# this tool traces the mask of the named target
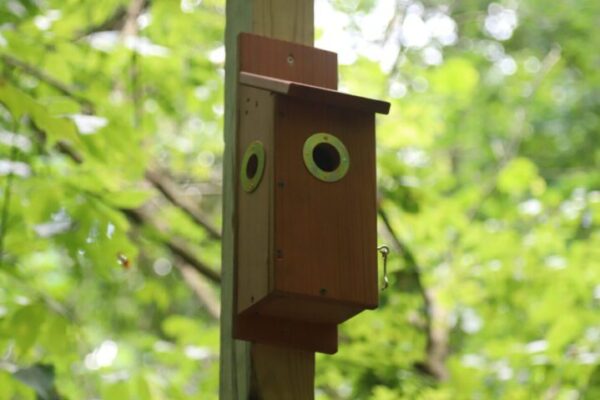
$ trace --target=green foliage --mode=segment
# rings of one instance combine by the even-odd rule
[[[176,270],[181,264],[165,242],[175,240],[190,246],[202,261],[215,265],[218,260],[218,243],[208,240],[205,231],[166,199],[143,177],[147,168],[165,169],[195,193],[199,210],[216,222],[219,200],[212,192],[204,197],[199,186],[214,190],[222,153],[220,114],[214,111],[222,94],[222,78],[208,53],[221,45],[225,13],[221,2],[207,1],[184,10],[167,1],[155,1],[141,13],[139,41],[120,36],[129,2],[120,0],[89,2],[52,0],[43,2],[0,2],[0,164],[0,202],[0,256],[0,398],[9,400],[70,398],[157,399],[217,398],[218,322],[206,312]],[[141,220],[128,210],[139,210],[157,219]],[[187,325],[172,325],[176,315]],[[188,39],[198,34],[198,27],[202,27],[197,42]]]
[[[595,399],[600,397],[600,173],[600,70],[599,1],[593,0],[550,2],[540,0],[508,1],[344,1],[317,2],[317,12],[329,12],[319,34],[343,33],[332,48],[352,64],[340,66],[342,88],[351,92],[392,101],[391,115],[378,118],[377,139],[380,240],[392,246],[389,262],[391,287],[381,295],[380,309],[362,314],[341,326],[339,354],[318,357],[316,391],[318,399]],[[180,272],[190,265],[175,250],[183,245],[191,256],[213,267],[219,264],[220,244],[181,204],[166,197],[147,177],[147,170],[164,171],[182,197],[215,226],[219,224],[222,156],[224,1],[152,0],[134,20],[127,21],[128,0],[0,1],[0,399],[217,399],[219,326],[208,305],[218,287],[196,286]],[[137,36],[127,36],[125,26],[137,26]]]
[[[59,400],[60,398],[54,386],[54,369],[52,366],[44,365],[35,365],[31,367],[18,370],[14,373],[14,377],[36,391],[36,400]]]
[[[600,366],[597,366],[593,371],[590,376],[588,384],[584,392],[584,399],[592,399],[596,398],[600,396]]]
[[[600,287],[599,182],[598,166],[600,75],[595,66],[600,59],[592,49],[600,43],[594,34],[600,12],[596,1],[566,2],[556,5],[532,0],[491,4],[481,1],[456,2],[397,2],[395,20],[387,13],[379,13],[384,49],[395,49],[388,44],[404,40],[410,15],[426,22],[441,13],[451,17],[456,24],[457,41],[445,45],[434,34],[427,43],[401,46],[396,66],[359,57],[356,63],[342,68],[341,82],[353,91],[375,95],[384,76],[388,95],[393,99],[391,115],[378,119],[378,145],[380,205],[402,245],[391,254],[392,289],[383,293],[380,310],[360,315],[342,326],[343,343],[338,355],[318,359],[319,398],[386,399],[470,399],[595,398],[597,366],[600,361]],[[448,376],[447,380],[427,366],[428,361],[440,366],[434,350],[448,351],[441,364]],[[365,15],[354,13],[349,26],[364,34]],[[499,29],[489,17],[502,14],[504,19]],[[390,234],[383,225],[380,241],[390,242]],[[443,59],[427,59],[438,50]],[[379,1],[376,8],[391,5]]]

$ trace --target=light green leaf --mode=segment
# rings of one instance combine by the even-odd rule
[[[509,162],[501,171],[498,178],[498,187],[503,193],[514,195],[519,195],[528,190],[533,183],[538,179],[538,170],[535,164],[530,159],[519,157]]]
[[[434,92],[438,92],[443,95],[454,101],[458,101],[462,104],[468,102],[473,94],[479,82],[479,74],[477,70],[467,59],[461,58],[452,58],[447,61],[432,74],[431,81]]]
[[[34,390],[30,387],[22,383],[9,373],[2,370],[0,370],[0,399],[7,400],[17,399],[20,400],[33,400],[36,398],[36,394]]]
[[[47,313],[47,309],[42,305],[37,303],[22,307],[14,314],[10,322],[11,330],[20,354],[26,354],[35,342],[42,330],[44,325]]]
[[[9,110],[12,114],[13,118],[20,119],[25,114],[35,107],[34,101],[28,96],[3,80],[0,80],[0,100]]]
[[[125,381],[120,381],[116,383],[109,384],[103,385],[102,396],[102,400],[128,399],[132,398],[129,383]]]
[[[202,333],[200,322],[191,318],[179,315],[173,315],[164,320],[162,327],[164,332],[171,337],[176,338],[177,341],[183,344],[195,343]]]
[[[19,119],[24,115],[29,115],[32,119],[37,127],[47,135],[47,145],[51,146],[60,140],[67,140],[73,143],[80,143],[74,123],[66,118],[52,116],[45,107],[38,103],[32,98],[24,92],[5,82],[0,80],[0,101],[7,106],[15,118]]]
[[[127,209],[133,209],[137,208],[141,206],[149,200],[154,194],[149,190],[139,190],[133,189],[131,190],[125,190],[111,193],[105,196],[106,201],[110,204],[115,207]]]
[[[588,383],[583,395],[582,400],[596,400],[600,398],[600,365],[595,367],[590,375]]]

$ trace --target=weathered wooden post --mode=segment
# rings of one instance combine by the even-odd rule
[[[234,163],[236,120],[237,77],[237,37],[240,32],[250,32],[309,45],[313,45],[314,35],[314,0],[227,0],[226,11],[226,55],[225,114],[225,145],[223,191],[222,305],[221,320],[220,398],[224,400],[245,400],[249,398],[272,399],[314,399],[314,353],[306,351],[292,350],[232,340],[233,294],[234,278],[233,274],[234,180]]]

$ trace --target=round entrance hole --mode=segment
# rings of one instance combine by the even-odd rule
[[[314,147],[312,155],[314,162],[320,169],[326,172],[331,172],[335,170],[339,167],[341,159],[338,149],[329,143],[322,142],[324,143],[320,143]]]
[[[246,176],[250,181],[256,175],[258,168],[258,158],[256,154],[252,154],[249,158],[246,165]]]
[[[316,178],[324,182],[336,182],[343,178],[349,170],[350,164],[350,156],[343,142],[337,137],[331,134],[322,132],[313,134],[306,139],[303,148],[303,160],[308,171]]]
[[[252,193],[260,184],[265,166],[265,150],[263,144],[259,141],[253,141],[246,149],[242,158],[239,175],[242,186],[245,192]]]

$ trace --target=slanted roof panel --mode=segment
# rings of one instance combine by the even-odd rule
[[[241,71],[240,74],[240,83],[244,85],[258,88],[268,90],[272,92],[316,102],[324,103],[340,107],[353,109],[382,114],[389,114],[390,103],[358,96],[342,93],[335,90],[270,77]]]

